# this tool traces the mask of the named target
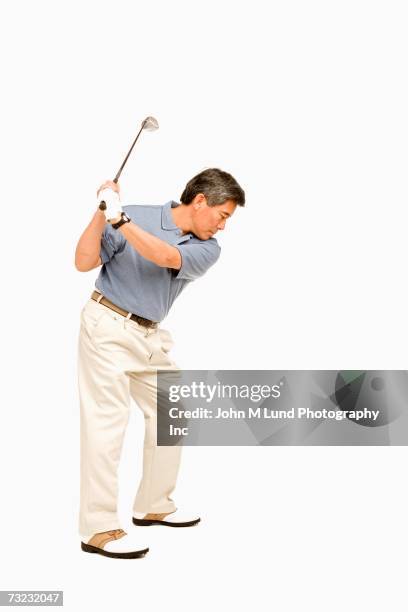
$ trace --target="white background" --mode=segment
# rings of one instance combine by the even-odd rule
[[[116,600],[120,610],[239,608],[290,610],[406,610],[406,449],[379,447],[185,448],[175,500],[179,508],[196,507],[204,520],[191,530],[141,529],[152,549],[144,560],[122,561],[82,553],[77,533],[79,473],[79,423],[76,372],[76,349],[80,309],[88,298],[98,272],[80,273],[73,267],[76,242],[95,210],[97,186],[113,178],[145,115],[157,116],[161,130],[142,135],[121,178],[122,202],[160,204],[179,198],[187,180],[206,167],[219,167],[233,174],[246,191],[247,207],[237,210],[219,239],[223,252],[217,265],[181,295],[164,323],[175,339],[174,358],[182,368],[267,369],[405,369],[407,340],[406,227],[408,132],[406,3],[393,1],[227,2],[44,2],[8,2],[1,15],[2,92],[1,137],[2,196],[1,281],[2,294],[1,549],[1,589],[65,589],[65,609],[111,610]],[[130,528],[131,505],[140,474],[142,419],[135,406],[122,458],[120,511],[124,528]]]

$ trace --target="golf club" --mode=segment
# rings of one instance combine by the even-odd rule
[[[140,134],[143,130],[150,131],[158,130],[159,126],[158,122],[153,116],[147,116],[144,120],[139,131],[126,156],[115,177],[113,180],[114,183],[117,183],[124,167],[138,139]],[[106,203],[102,200],[99,205],[99,210],[106,210]]]

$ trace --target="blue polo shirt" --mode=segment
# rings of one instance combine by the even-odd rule
[[[215,238],[201,240],[192,233],[182,235],[182,231],[173,221],[171,209],[180,205],[172,200],[163,205],[125,205],[121,207],[133,222],[146,231],[177,248],[181,254],[182,264],[180,270],[161,267],[143,257],[128,242],[120,231],[112,228],[110,224],[106,224],[102,235],[100,254],[102,265],[94,286],[112,302],[125,310],[157,322],[164,319],[176,298],[189,283],[203,275],[217,260],[221,250]]]

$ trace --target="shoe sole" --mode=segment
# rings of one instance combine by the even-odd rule
[[[103,550],[105,549],[100,548],[81,542],[81,549],[86,552],[90,553],[94,553],[113,558],[131,559],[144,557],[149,550],[149,548],[147,548],[135,551],[120,553],[116,553]]]
[[[178,523],[161,520],[139,519],[132,517],[133,524],[140,526],[161,525],[173,527],[186,527],[195,525],[199,523],[201,519],[199,518],[191,521],[183,522],[178,522]]]

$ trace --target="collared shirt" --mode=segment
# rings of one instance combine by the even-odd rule
[[[126,205],[121,207],[134,223],[151,234],[176,247],[181,254],[182,264],[180,270],[161,267],[140,255],[119,230],[113,229],[110,224],[106,224],[102,236],[100,253],[102,265],[94,286],[111,301],[125,310],[157,322],[164,319],[176,298],[189,283],[203,275],[217,260],[221,250],[216,239],[201,240],[192,233],[182,235],[182,231],[174,222],[170,209],[180,205],[171,200],[163,205]]]

